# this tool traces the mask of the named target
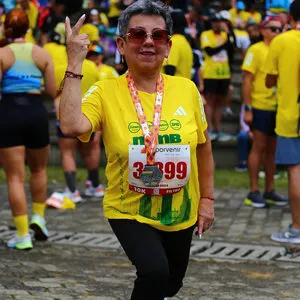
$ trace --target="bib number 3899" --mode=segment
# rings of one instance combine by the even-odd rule
[[[183,161],[176,162],[170,161],[165,163],[161,162],[157,162],[155,163],[158,167],[162,173],[164,178],[168,180],[171,180],[175,178],[181,180],[187,177],[187,170],[188,172],[187,163]],[[135,179],[139,179],[142,171],[143,171],[145,164],[142,162],[134,162],[133,165],[133,176]]]
[[[146,165],[146,154],[142,145],[130,145],[129,148],[128,180],[130,189],[138,192],[142,191],[142,193],[161,195],[178,192],[184,187],[189,179],[190,173],[190,145],[157,145],[157,150],[155,156],[156,164],[163,176],[159,183],[159,185],[152,189],[147,188],[147,187],[141,179],[141,175]]]

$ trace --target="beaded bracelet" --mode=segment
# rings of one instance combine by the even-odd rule
[[[208,199],[212,201],[214,201],[216,199],[212,197],[202,197],[199,199]]]
[[[76,74],[70,71],[66,71],[65,74],[65,78],[72,78],[81,80],[83,77],[83,75],[81,74]]]

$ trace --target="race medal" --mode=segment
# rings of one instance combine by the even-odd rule
[[[140,178],[143,182],[146,187],[158,187],[163,175],[157,165],[145,165],[144,169],[142,170]]]

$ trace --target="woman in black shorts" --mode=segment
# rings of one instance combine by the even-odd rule
[[[21,9],[14,9],[8,12],[4,25],[6,38],[10,43],[0,50],[2,100],[0,104],[0,155],[6,176],[8,187],[8,196],[17,233],[7,244],[8,247],[24,250],[32,248],[32,243],[29,231],[29,224],[27,210],[27,203],[24,185],[26,180],[25,163],[26,158],[31,174],[30,179],[30,190],[33,203],[32,208],[32,215],[30,226],[34,231],[36,240],[46,240],[49,236],[45,225],[44,214],[47,186],[46,168],[49,150],[48,118],[46,108],[42,105],[41,90],[41,81],[44,77],[45,87],[45,92],[54,99],[56,92],[53,64],[48,53],[40,47],[27,42],[24,37],[27,31],[29,23],[26,13]]]

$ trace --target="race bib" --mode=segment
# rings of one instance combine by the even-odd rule
[[[221,50],[219,53],[212,56],[213,61],[218,62],[227,62],[228,60],[228,56],[226,50]]]
[[[162,177],[157,187],[150,188],[145,186],[145,185],[141,178],[141,175],[146,165],[146,159],[145,146],[141,145],[129,145],[129,163],[128,167],[129,171],[128,177],[129,185],[129,189],[138,193],[154,195],[164,195],[178,193],[186,184],[190,175],[190,145],[157,145],[155,157],[156,164],[161,172],[162,173]]]

